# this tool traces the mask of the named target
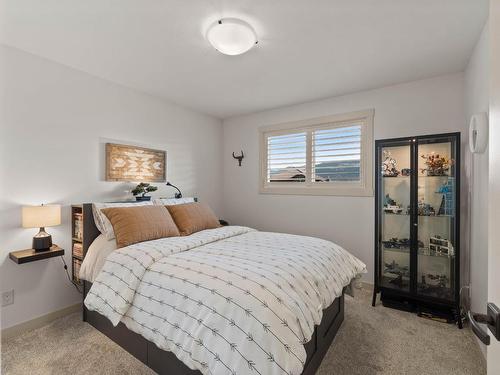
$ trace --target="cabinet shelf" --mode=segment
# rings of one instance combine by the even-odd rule
[[[411,254],[410,253],[410,248],[406,247],[396,248],[383,247],[383,250],[386,251],[397,253]]]
[[[418,251],[418,255],[421,256],[441,257],[454,259],[454,256],[449,256],[446,254],[436,252],[431,250],[427,247],[423,247],[425,248],[419,248]],[[410,248],[408,247],[394,248],[383,247],[383,250],[386,251],[397,253],[410,254]]]
[[[399,276],[397,274],[389,273],[390,272],[385,272],[383,276],[388,279],[395,279]],[[411,279],[407,276],[401,276],[402,280],[407,281],[408,281]]]
[[[425,249],[419,249],[418,254],[420,256],[425,256],[436,257],[445,258],[454,259],[454,255],[450,256],[446,254],[445,254],[430,250],[427,248],[423,248]]]
[[[416,215],[420,218],[421,217],[429,218],[433,218],[448,217],[446,218],[454,217],[454,215]],[[402,213],[396,213],[388,212],[384,211],[384,214],[390,216],[407,216],[405,217],[411,216],[410,214]]]
[[[396,280],[397,280],[397,275],[389,274],[384,274],[381,278],[380,282],[380,286],[398,290],[403,291],[409,291],[409,285],[410,281],[408,277],[403,276],[401,280],[401,284],[398,284]]]
[[[455,179],[455,176],[440,175],[430,176],[423,175],[419,175],[418,178],[440,178]]]
[[[445,217],[446,218],[451,218],[455,216],[453,215],[418,215],[419,219],[420,217],[431,218],[441,218]]]
[[[432,176],[422,175],[418,175],[418,178],[440,178],[455,179],[455,176],[439,175]],[[386,180],[408,179],[412,176],[403,176],[399,175],[401,176],[382,176],[383,179]]]

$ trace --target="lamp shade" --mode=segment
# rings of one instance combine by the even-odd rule
[[[52,226],[56,226],[61,224],[61,209],[60,205],[42,205],[40,206],[26,206],[22,207],[22,226],[25,228],[38,228]]]

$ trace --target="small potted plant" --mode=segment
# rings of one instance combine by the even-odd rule
[[[148,183],[141,182],[131,191],[134,196],[135,196],[137,201],[149,201],[151,198],[151,196],[147,195],[148,193],[156,191],[158,188],[155,186],[153,186]]]

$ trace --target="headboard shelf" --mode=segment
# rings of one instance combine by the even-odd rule
[[[94,223],[94,221],[91,203],[87,203],[83,204],[75,204],[71,206],[71,241],[72,245],[71,249],[72,255],[72,278],[74,282],[81,284],[81,281],[78,276],[81,264],[86,254],[89,247],[94,240],[100,233]]]

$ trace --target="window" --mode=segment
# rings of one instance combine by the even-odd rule
[[[260,189],[262,193],[365,196],[373,195],[372,164],[373,120],[374,110],[344,114],[286,124],[260,127],[261,145],[261,184]]]

